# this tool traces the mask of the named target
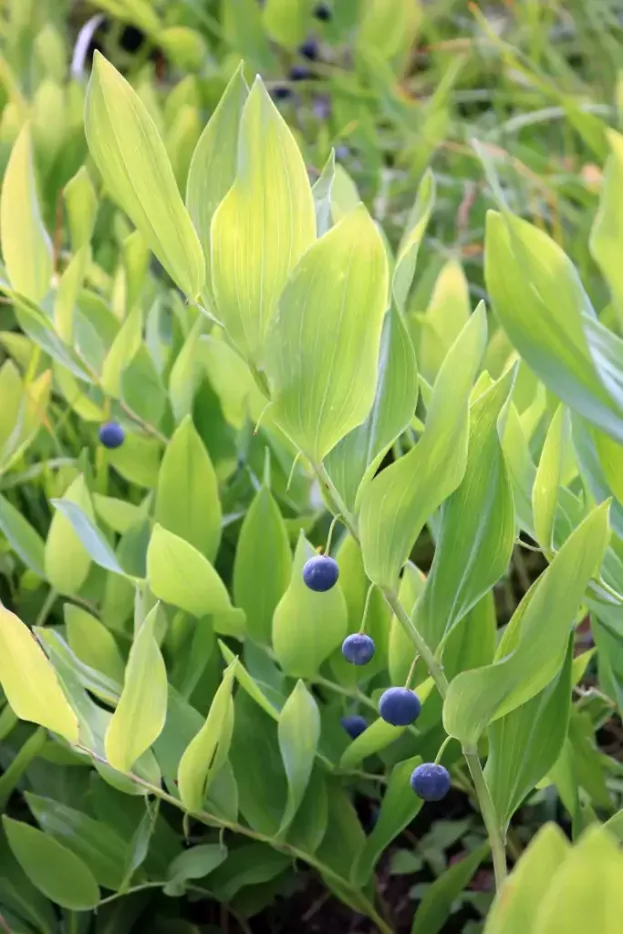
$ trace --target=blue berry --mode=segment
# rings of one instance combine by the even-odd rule
[[[306,66],[302,65],[294,64],[290,70],[290,77],[292,81],[301,81],[310,78],[310,71]]]
[[[375,652],[375,644],[372,638],[366,634],[356,633],[346,637],[342,645],[342,654],[347,661],[355,665],[365,665],[371,660]]]
[[[99,432],[99,440],[106,448],[111,449],[117,448],[123,444],[125,436],[125,432],[121,425],[115,422],[109,422],[101,426]]]
[[[288,99],[291,95],[291,91],[288,87],[282,86],[278,86],[273,89],[273,95],[276,100],[283,100]]]
[[[325,22],[329,21],[332,16],[331,10],[328,5],[324,3],[321,3],[316,6],[314,13],[314,16],[319,20]]]
[[[363,733],[367,729],[367,724],[363,717],[359,715],[344,716],[340,721],[341,725],[351,738],[355,739]]]
[[[335,148],[335,155],[336,159],[344,161],[348,157],[349,153],[348,146],[340,145]]]
[[[381,697],[379,703],[379,713],[382,719],[393,726],[407,726],[417,719],[421,710],[421,703],[417,695],[406,687],[394,687],[386,690]]]
[[[417,767],[413,772],[410,779],[410,783],[413,790],[419,797],[426,801],[438,801],[444,798],[450,789],[451,783],[449,772],[441,765],[430,763],[426,763]]]
[[[323,555],[315,555],[306,562],[303,568],[303,580],[307,587],[313,591],[318,592],[325,592],[333,588],[337,581],[339,576],[339,567],[337,563],[333,558]]]
[[[299,53],[305,58],[311,61],[316,61],[318,57],[318,45],[315,39],[309,38],[303,42],[299,48]]]

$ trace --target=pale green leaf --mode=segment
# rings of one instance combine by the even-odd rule
[[[15,142],[5,171],[0,202],[0,236],[5,266],[12,288],[34,302],[39,303],[49,290],[53,266],[51,242],[43,224],[36,189],[31,135],[29,125],[25,124]]]
[[[264,7],[263,18],[264,26],[270,38],[286,48],[293,50],[304,40],[311,17],[313,0],[266,0]]]
[[[270,327],[267,342],[267,371],[273,404],[271,414],[290,439],[314,461],[320,461],[341,438],[365,419],[374,401],[381,331],[387,300],[387,261],[383,243],[365,208],[361,205],[326,234],[309,249],[293,273],[279,302],[277,314]]]
[[[218,316],[238,350],[257,366],[262,364],[266,332],[289,274],[315,239],[315,220],[313,199],[302,156],[290,131],[258,77],[245,103],[241,120],[236,178],[231,188],[213,215],[211,230],[212,280]]]
[[[607,136],[611,151],[607,163],[600,195],[599,209],[592,226],[589,243],[591,252],[599,266],[609,286],[620,321],[623,315],[623,277],[618,246],[623,238],[623,135],[609,128]]]
[[[74,310],[83,282],[87,269],[91,261],[91,252],[89,244],[85,244],[72,258],[61,276],[54,304],[54,326],[62,341],[70,346],[73,344],[73,322]]]
[[[109,396],[117,397],[121,396],[121,385],[123,373],[140,350],[142,342],[142,308],[137,305],[126,319],[116,336],[105,358],[102,369],[101,383],[104,390]]]
[[[16,508],[4,497],[0,496],[0,528],[12,548],[26,565],[31,570],[41,578],[45,578],[44,563],[44,543],[38,532]],[[0,387],[0,398],[6,399]]]
[[[191,416],[187,415],[178,427],[168,444],[160,467],[155,506],[155,518],[164,528],[185,540],[211,561],[215,558],[220,541],[222,516],[217,479],[211,459],[200,437],[193,424]]]
[[[321,173],[312,188],[316,218],[316,226],[317,236],[320,237],[330,229],[332,220],[331,214],[332,192],[335,177],[336,167],[334,150],[332,149],[329,157]]]
[[[82,166],[78,171],[65,185],[62,193],[66,208],[70,239],[72,249],[75,254],[86,244],[90,242],[95,222],[98,204],[95,190],[86,168]]]
[[[12,613],[0,605],[0,682],[9,704],[16,715],[21,719],[37,723],[62,736],[70,743],[78,743],[78,720],[64,694],[54,669],[30,630]]]
[[[135,636],[128,658],[121,697],[106,731],[105,740],[106,757],[112,766],[122,772],[129,771],[138,758],[151,747],[162,731],[166,716],[168,687],[166,668],[154,634],[160,607],[156,605],[146,617]]]
[[[86,665],[106,675],[113,680],[121,684],[124,677],[124,663],[119,649],[111,631],[97,619],[81,607],[71,604],[64,604],[64,616],[68,642],[73,653]]]
[[[357,768],[366,757],[374,754],[384,749],[404,734],[406,727],[393,726],[379,717],[368,726],[364,732],[349,744],[340,759],[339,767],[346,770]]]
[[[431,298],[424,314],[418,317],[419,328],[416,332],[416,351],[422,374],[429,382],[433,382],[449,350],[468,320],[470,313],[470,299],[467,279],[460,264],[454,259],[448,261],[442,268],[436,280]]]
[[[469,746],[473,746],[489,723],[499,719],[528,701],[548,685],[562,665],[570,629],[581,606],[590,580],[599,570],[609,539],[608,512],[609,504],[605,503],[595,508],[564,543],[548,568],[530,589],[515,612],[500,644],[493,664],[461,673],[451,682],[444,706],[443,719],[446,732]]]
[[[486,336],[486,317],[483,305],[472,316],[448,354],[435,383],[423,435],[411,451],[380,473],[364,491],[361,504],[360,529],[362,550],[367,574],[372,581],[382,587],[395,588],[400,570],[427,519],[435,510],[460,484],[466,468],[469,424],[469,396],[484,347]]]
[[[274,720],[278,722],[279,716],[279,712],[249,673],[242,663],[239,660],[235,668],[235,676],[242,689],[253,699],[258,706]],[[219,640],[218,644],[226,664],[231,665],[236,657],[223,641]]]
[[[184,894],[186,880],[203,879],[224,862],[228,855],[227,848],[219,844],[200,844],[183,851],[173,860],[167,870],[168,880],[163,890],[165,895],[174,896],[180,896]]]
[[[196,298],[202,288],[205,275],[203,255],[199,241],[182,201],[163,142],[154,123],[137,94],[120,74],[100,53],[96,52],[87,94],[85,124],[89,149],[109,192],[128,214],[166,270],[190,299]]]
[[[126,533],[131,527],[144,519],[146,515],[146,510],[149,500],[138,506],[121,499],[94,493],[92,498],[95,511],[101,520],[112,529],[122,535]]]
[[[100,566],[109,571],[123,575],[124,572],[110,544],[94,523],[92,506],[87,514],[86,509],[71,499],[67,498],[61,499],[52,499],[52,504],[69,522],[91,559]]]
[[[558,489],[561,484],[564,455],[570,428],[568,416],[563,406],[559,406],[550,423],[541,454],[532,491],[532,508],[536,540],[547,555],[553,547],[553,539],[556,511],[558,503]]]
[[[278,739],[280,752],[288,782],[288,791],[286,805],[279,831],[284,832],[291,824],[301,805],[312,771],[321,730],[320,716],[316,702],[304,685],[303,681],[299,680],[286,702],[280,714],[278,725]]]
[[[62,511],[58,510],[53,515],[45,546],[44,557],[44,565],[47,579],[60,594],[73,594],[78,592],[85,581],[91,566],[91,557],[74,528],[73,524]],[[76,504],[89,520],[94,520],[93,510],[83,475],[79,475],[66,490],[62,501]]]
[[[392,279],[392,291],[394,300],[401,313],[405,312],[408,295],[413,281],[419,249],[434,206],[435,198],[435,180],[431,171],[427,170],[422,179],[419,186],[415,203],[411,211],[399,248]]]
[[[198,617],[226,612],[232,609],[230,599],[224,584],[208,560],[189,543],[156,524],[151,537],[147,554],[147,579],[151,590],[159,599],[172,604]]]

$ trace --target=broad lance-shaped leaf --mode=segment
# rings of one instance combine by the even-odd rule
[[[213,215],[235,180],[239,132],[242,112],[249,93],[241,65],[235,72],[202,134],[193,153],[187,180],[186,205],[202,244],[206,266],[206,281],[203,295],[211,306],[211,311],[216,314],[211,284],[211,227]]]
[[[100,53],[96,52],[86,100],[85,127],[90,152],[109,192],[127,213],[165,269],[190,299],[197,298],[203,285],[205,274],[203,255],[199,241],[181,198],[164,144],[152,119],[140,98],[123,77]]]
[[[21,719],[36,723],[62,736],[70,743],[78,743],[78,719],[65,696],[55,670],[30,630],[12,613],[0,605],[0,683],[11,709]]]
[[[411,313],[412,329],[414,336],[416,352],[422,374],[427,381],[433,382],[447,353],[469,318],[471,307],[468,283],[460,263],[452,258],[442,268],[435,282],[431,298],[424,314]]]
[[[546,554],[550,553],[552,548],[559,488],[563,466],[563,462],[570,426],[568,414],[563,406],[559,406],[554,415],[548,429],[537,470],[532,491],[532,507],[536,539]]]
[[[571,638],[563,668],[549,685],[529,701],[491,724],[488,734],[489,750],[485,773],[499,821],[505,826],[525,797],[553,767],[562,751],[567,734],[571,704],[573,647]]]
[[[51,242],[42,221],[36,189],[30,126],[25,124],[15,142],[5,171],[0,202],[0,237],[5,266],[12,289],[38,304],[44,297],[49,289],[53,266]]]
[[[393,442],[409,424],[414,414],[418,395],[418,382],[417,365],[411,340],[399,313],[392,308],[385,317],[381,338],[375,399],[366,420],[343,437],[326,458],[325,466],[349,510],[355,511],[357,497],[361,495],[364,483],[372,477],[384,455]]]
[[[234,602],[246,613],[248,635],[255,641],[269,646],[271,640],[272,621],[275,610],[289,583],[292,570],[292,558],[287,529],[276,502],[267,486],[263,485],[251,504],[240,529],[234,562],[233,579]]]
[[[514,869],[497,895],[486,922],[485,934],[525,934],[535,930],[535,925],[540,906],[550,887],[553,879],[569,857],[571,850],[570,844],[561,829],[553,823],[548,823],[539,830],[521,856]]]
[[[123,680],[125,666],[119,649],[112,633],[105,625],[81,607],[74,604],[66,603],[63,608],[67,639],[71,650],[80,661],[91,668],[104,674],[111,679],[121,684]]]
[[[515,520],[511,487],[498,433],[498,418],[513,384],[514,372],[510,371],[477,399],[470,408],[470,430],[466,471],[461,484],[442,506],[434,559],[423,594],[415,609],[415,624],[430,648],[436,650],[442,640],[479,600],[506,573],[515,542]]]
[[[312,194],[315,208],[317,236],[321,237],[329,230],[332,224],[331,208],[332,200],[332,193],[336,171],[335,154],[333,148],[320,175],[312,187]]]
[[[617,440],[623,442],[623,392],[619,389],[623,378],[623,361],[610,358],[613,345],[618,349],[621,342],[597,320],[575,269],[566,255],[544,232],[513,216],[489,212],[487,218],[485,278],[494,309],[510,340],[529,366],[551,391],[570,407]]]
[[[105,740],[106,757],[112,766],[122,772],[129,771],[138,758],[154,743],[163,729],[166,717],[168,689],[166,667],[154,634],[160,608],[158,603],[146,617],[136,634],[129,654],[121,697],[106,731]]]
[[[441,934],[457,900],[464,891],[481,863],[487,857],[490,847],[489,842],[485,841],[477,848],[449,866],[427,889],[417,909],[410,934]]]
[[[419,249],[434,206],[436,193],[434,174],[427,169],[418,188],[416,200],[409,217],[403,237],[400,243],[392,280],[392,293],[397,307],[401,314],[405,312],[409,291],[413,281]]]
[[[422,761],[419,755],[398,763],[392,770],[378,816],[371,834],[367,837],[365,845],[360,852],[352,870],[351,877],[356,886],[363,887],[368,882],[381,855],[389,845],[411,822],[422,808],[423,800],[413,793],[409,794],[409,780],[413,771]]]
[[[181,422],[167,446],[160,468],[156,493],[155,518],[166,529],[184,539],[211,561],[215,558],[220,543],[222,514],[218,490],[218,482],[211,459],[189,415]]]
[[[305,686],[303,681],[299,680],[286,702],[280,714],[278,726],[278,739],[280,752],[288,782],[288,791],[286,805],[281,823],[280,832],[285,831],[291,824],[302,802],[311,775],[321,731],[320,716],[316,702]]]
[[[212,217],[211,238],[212,284],[217,307],[216,311],[230,338],[244,357],[258,367],[262,365],[266,332],[289,274],[315,239],[314,205],[303,159],[293,136],[258,76],[244,106],[239,131],[236,179]]]
[[[43,540],[35,529],[24,517],[21,512],[6,499],[0,495],[0,528],[12,548],[29,569],[40,577],[44,579],[44,544]]]
[[[275,655],[284,672],[292,677],[303,678],[314,678],[321,664],[343,640],[347,631],[347,608],[339,583],[326,593],[318,593],[311,590],[304,584],[302,573],[305,562],[316,553],[301,532],[295,554],[290,585],[277,606],[273,619],[272,639]]]
[[[232,690],[237,658],[224,671],[222,680],[213,698],[205,723],[186,748],[179,763],[178,770],[178,787],[182,803],[191,812],[201,810],[211,782],[227,758],[234,726],[234,709],[232,697]]]
[[[382,324],[387,305],[387,260],[383,242],[365,207],[360,205],[314,244],[303,257],[293,273],[280,299],[277,314],[270,327],[267,338],[266,369],[273,403],[271,413],[286,435],[313,461],[321,461],[341,438],[365,419],[374,401]]]
[[[263,19],[267,34],[280,45],[294,51],[305,38],[310,19],[311,5],[310,0],[267,0],[264,6]]]
[[[124,572],[107,540],[95,524],[92,518],[92,509],[90,499],[88,503],[91,515],[88,515],[86,509],[67,498],[51,501],[54,506],[69,522],[89,556],[99,565],[109,571],[123,576]]]
[[[61,594],[73,594],[79,591],[86,579],[91,566],[91,558],[70,520],[63,512],[57,511],[54,515],[49,529],[44,552],[44,565],[47,578],[53,587]],[[79,475],[71,484],[63,495],[63,501],[77,504],[90,521],[94,520],[93,509],[83,475]]]
[[[623,320],[623,269],[621,269],[619,245],[623,237],[623,135],[611,129],[606,133],[611,150],[607,163],[600,195],[599,209],[592,228],[590,238],[590,249],[609,286],[619,318]]]
[[[197,617],[229,612],[232,608],[228,593],[221,579],[209,561],[191,545],[179,537],[156,524],[151,537],[147,553],[147,578],[150,588],[154,595],[165,602],[170,603]]]
[[[528,701],[548,685],[562,666],[570,629],[580,608],[590,581],[599,571],[610,536],[608,521],[609,503],[604,503],[594,509],[564,543],[548,568],[528,591],[516,611],[500,642],[493,664],[461,673],[452,681],[444,704],[443,723],[448,734],[457,738],[465,745],[474,747],[487,726]]]
[[[367,574],[372,581],[381,587],[395,588],[400,571],[425,522],[440,504],[458,487],[466,469],[469,422],[469,396],[486,341],[486,316],[483,304],[474,313],[446,357],[434,386],[423,435],[411,451],[379,474],[366,488],[362,497],[360,519],[361,546]]]

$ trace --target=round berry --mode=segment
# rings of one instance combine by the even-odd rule
[[[417,695],[406,687],[393,687],[385,691],[379,700],[379,713],[382,719],[393,726],[407,726],[416,720],[421,710],[421,703]]]
[[[290,77],[292,81],[302,81],[307,79],[311,77],[309,69],[303,65],[294,64],[290,70]]]
[[[323,555],[315,555],[306,562],[303,568],[303,580],[307,587],[313,591],[318,592],[325,592],[333,588],[337,581],[339,576],[339,567],[337,563],[333,558]]]
[[[316,61],[318,57],[318,44],[315,39],[309,38],[303,42],[299,48],[300,54],[305,58],[311,61]]]
[[[326,3],[321,3],[316,6],[314,12],[314,16],[319,20],[323,22],[327,22],[331,19],[332,15],[330,7]]]
[[[363,717],[359,715],[344,716],[340,721],[341,725],[351,738],[355,739],[363,733],[367,729],[367,724]]]
[[[103,446],[109,449],[113,449],[117,448],[123,444],[125,436],[125,432],[121,425],[115,422],[109,422],[101,426],[99,432],[99,439]]]
[[[366,634],[356,633],[346,637],[342,645],[342,654],[347,661],[355,665],[365,665],[371,660],[375,652],[375,644],[372,638]]]
[[[291,95],[291,91],[288,87],[282,86],[278,86],[273,89],[273,95],[276,100],[284,100],[288,99]]]
[[[339,160],[343,161],[348,158],[349,150],[347,146],[343,145],[338,145],[335,149],[335,158]]]
[[[438,801],[444,798],[450,789],[451,783],[449,772],[443,766],[432,763],[426,763],[417,767],[413,772],[410,779],[410,783],[413,790],[419,797],[426,801]]]

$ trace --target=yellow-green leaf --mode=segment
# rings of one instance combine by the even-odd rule
[[[46,575],[50,583],[59,593],[71,595],[78,592],[87,578],[91,565],[91,558],[69,519],[62,511],[56,510],[53,516],[45,546],[44,561]],[[63,500],[75,503],[90,520],[94,522],[93,509],[83,475],[79,475],[71,484],[63,495]]]
[[[160,606],[156,605],[146,617],[135,636],[128,658],[121,697],[106,731],[105,740],[106,757],[112,766],[122,772],[129,771],[138,758],[151,747],[162,731],[166,717],[168,688],[166,668],[154,634]]]
[[[104,360],[101,379],[103,389],[109,395],[118,398],[121,394],[121,380],[124,371],[141,348],[142,340],[142,310],[140,306],[136,306],[125,321],[116,336]]]
[[[153,121],[139,97],[129,84],[105,58],[96,52],[86,100],[86,133],[90,151],[109,191],[127,213],[163,266],[189,298],[195,298],[203,286],[205,271],[201,246],[181,198],[164,144]]]
[[[150,588],[157,597],[166,602],[177,606],[198,617],[228,612],[232,609],[230,599],[224,584],[209,561],[189,543],[156,524],[151,537],[147,554],[147,577]]]
[[[0,605],[0,682],[10,706],[18,717],[41,725],[62,736],[70,743],[78,743],[78,721],[63,692],[54,669],[30,630],[12,613]]]
[[[606,167],[600,198],[599,207],[590,235],[590,249],[602,272],[609,286],[620,321],[623,317],[623,272],[621,268],[619,246],[623,237],[623,135],[610,128],[607,136],[611,151]]]
[[[313,200],[304,162],[292,134],[258,77],[246,101],[241,119],[236,180],[214,214],[211,228],[212,276],[218,316],[239,351],[257,366],[261,365],[266,332],[289,274],[315,239],[315,217]]]
[[[32,147],[30,129],[27,123],[22,129],[15,143],[5,172],[0,202],[0,236],[4,261],[12,289],[38,304],[48,292],[52,271],[52,246],[42,220],[36,190]]]
[[[290,826],[302,802],[312,771],[321,730],[320,716],[316,702],[305,686],[303,681],[299,680],[287,700],[280,714],[278,726],[278,737],[279,747],[288,782],[288,792],[285,810],[282,818],[280,830],[282,832]]]
[[[559,489],[564,461],[564,455],[569,433],[569,421],[567,413],[563,406],[559,406],[556,411],[549,426],[541,454],[532,491],[532,506],[536,539],[546,554],[550,553],[553,545],[553,536]],[[611,445],[616,445],[608,436],[602,435]]]
[[[293,50],[302,42],[305,37],[310,19],[313,4],[312,0],[267,0],[264,7],[263,19],[265,28],[270,38],[286,48]]]
[[[279,302],[278,311],[268,333],[266,367],[273,403],[271,414],[291,440],[313,460],[319,461],[351,430],[364,420],[374,401],[382,325],[387,306],[388,272],[386,255],[382,240],[365,207],[361,205],[312,246],[296,268]]]
[[[112,633],[106,626],[84,609],[73,604],[64,604],[64,615],[68,642],[71,649],[80,661],[121,684],[124,677],[124,663],[119,649]]]
[[[161,464],[156,494],[155,519],[166,529],[187,541],[211,561],[215,559],[221,536],[222,514],[218,491],[218,481],[209,455],[193,424],[191,416],[187,415],[179,426],[168,444]]]

